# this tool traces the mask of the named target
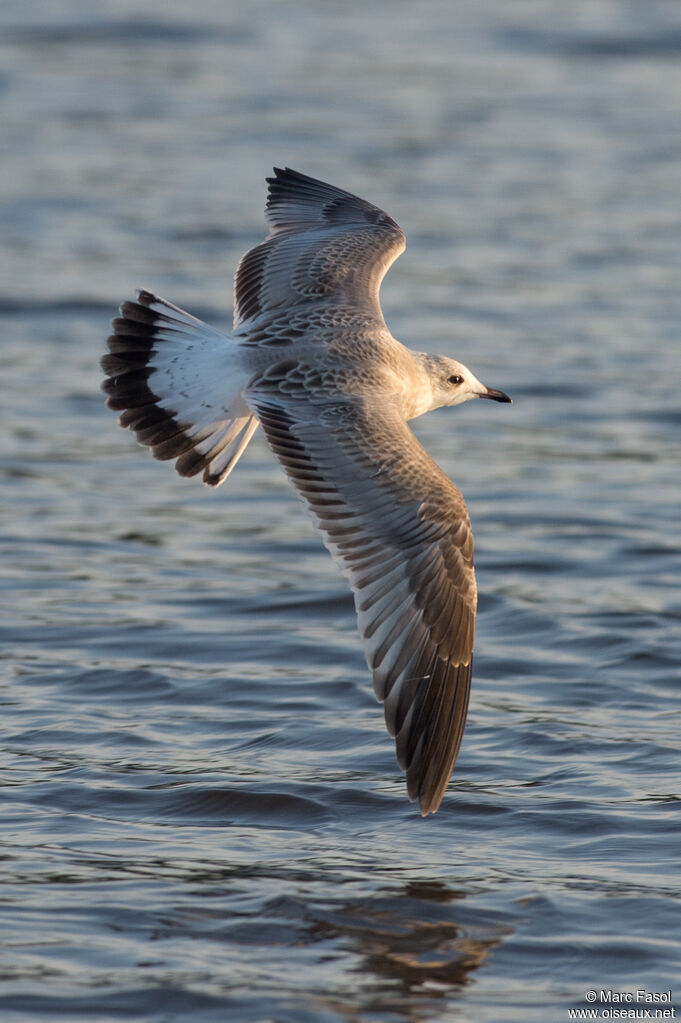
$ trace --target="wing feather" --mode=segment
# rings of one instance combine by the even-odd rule
[[[388,730],[396,739],[397,760],[406,771],[409,796],[419,799],[423,815],[437,810],[453,768],[464,730],[470,685],[477,594],[473,566],[473,548],[467,512],[460,493],[425,452],[393,405],[380,412],[354,397],[325,398],[274,394],[270,377],[260,392],[257,379],[250,384],[246,399],[256,413],[270,445],[310,509],[329,549],[351,582],[366,657],[373,674],[376,694],[383,702]]]
[[[352,194],[292,170],[275,168],[274,177],[267,179],[269,188],[266,215],[271,231],[267,239],[244,255],[235,274],[235,328],[277,311],[321,300],[326,304],[344,305],[382,320],[379,299],[380,284],[388,269],[405,247],[404,234],[394,220],[377,207]]]

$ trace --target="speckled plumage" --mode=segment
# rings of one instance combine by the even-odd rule
[[[180,475],[203,473],[204,481],[215,486],[225,480],[260,423],[270,446],[309,509],[329,550],[350,581],[367,659],[411,797],[419,799],[422,815],[438,810],[461,743],[469,698],[477,598],[470,524],[461,493],[421,447],[406,421],[438,406],[484,396],[508,402],[506,395],[483,386],[460,362],[410,351],[391,336],[378,303],[380,283],[392,262],[404,250],[404,236],[397,224],[377,207],[343,191],[290,170],[277,170],[270,180],[266,216],[271,229],[268,238],[242,258],[235,277],[234,331],[230,338],[147,291],[139,292],[137,302],[123,302],[103,364],[109,406],[122,412],[121,425],[132,428],[158,459],[175,459]]]

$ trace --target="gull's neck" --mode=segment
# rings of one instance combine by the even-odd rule
[[[438,403],[435,399],[431,382],[432,364],[432,357],[424,353],[410,351],[411,363],[405,384],[403,396],[403,406],[406,420],[415,418],[438,407]]]

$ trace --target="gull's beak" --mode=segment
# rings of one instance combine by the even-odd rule
[[[499,390],[491,388],[487,388],[478,394],[478,397],[489,399],[499,402],[506,403],[512,403],[512,399],[505,393]]]

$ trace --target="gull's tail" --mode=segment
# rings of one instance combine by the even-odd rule
[[[147,291],[139,291],[136,302],[124,302],[112,324],[113,333],[108,340],[109,353],[102,358],[102,367],[108,378],[103,384],[109,407],[122,412],[119,423],[136,431],[139,442],[150,447],[155,457],[164,460],[176,458],[176,471],[183,476],[194,476],[203,470],[203,482],[216,487],[226,478],[240,457],[257,427],[257,421],[240,394],[246,382],[239,367],[236,343],[232,339],[175,306]]]

